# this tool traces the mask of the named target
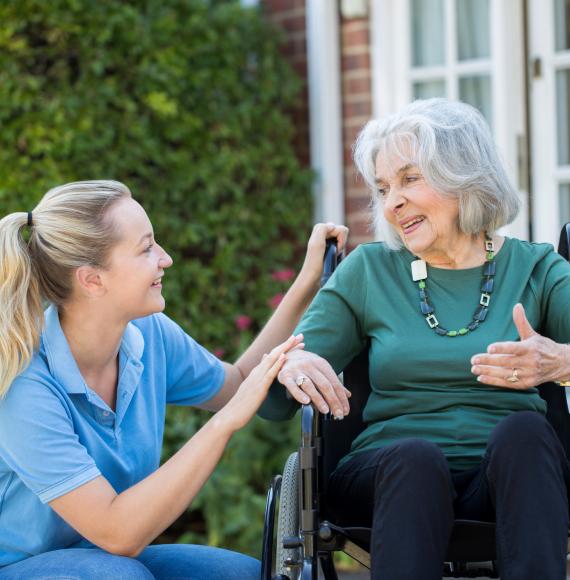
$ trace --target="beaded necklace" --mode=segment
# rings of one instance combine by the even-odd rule
[[[494,244],[491,238],[485,233],[485,240],[486,260],[483,267],[483,274],[481,288],[481,295],[479,303],[473,315],[472,321],[467,325],[457,330],[448,330],[442,327],[436,317],[434,309],[430,303],[428,297],[426,283],[428,277],[426,263],[424,260],[418,259],[411,263],[412,275],[413,282],[418,282],[420,301],[420,310],[429,326],[439,335],[453,337],[465,335],[471,331],[476,330],[479,325],[484,321],[487,315],[491,294],[493,290],[493,281],[495,274],[496,268],[494,248]]]

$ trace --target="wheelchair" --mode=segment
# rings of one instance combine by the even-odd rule
[[[338,580],[333,554],[341,550],[370,570],[370,528],[344,527],[335,524],[326,509],[327,481],[341,458],[349,452],[351,443],[364,428],[362,412],[370,391],[368,376],[368,355],[366,347],[343,371],[343,381],[352,392],[350,414],[341,421],[333,421],[331,415],[322,415],[310,404],[301,406],[301,441],[297,452],[291,454],[285,463],[283,474],[273,477],[268,490],[265,510],[262,555],[262,580],[317,580],[319,563],[325,580]],[[483,577],[497,578],[495,536],[495,523],[456,519],[448,548],[443,577]],[[538,386],[540,396],[548,403],[547,418],[553,426],[566,452],[566,456],[570,458],[570,417],[564,388],[551,382]],[[334,243],[328,243],[321,284],[324,284],[336,266],[336,248]],[[570,262],[570,222],[562,228],[557,252]]]

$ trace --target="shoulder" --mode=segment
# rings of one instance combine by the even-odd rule
[[[557,253],[552,245],[547,243],[542,243],[530,242],[513,238],[506,238],[505,242],[506,258],[511,260],[518,265],[523,265],[531,269],[537,276],[544,276],[551,268],[560,269],[570,272],[570,264],[561,256]]]
[[[158,313],[134,320],[130,323],[141,333],[146,345],[155,342],[162,342],[184,337],[190,338],[185,331],[172,319],[163,313]]]
[[[0,424],[6,425],[24,414],[31,414],[37,418],[51,414],[56,410],[57,414],[67,415],[67,399],[64,388],[58,382],[51,373],[47,364],[39,352],[33,357],[29,366],[15,378],[4,398],[0,399]]]
[[[530,242],[514,238],[505,238],[504,249],[512,254],[516,258],[526,259],[530,258],[534,260],[540,260],[548,256],[554,257],[558,256],[551,244],[545,243]]]
[[[380,265],[385,265],[391,263],[400,262],[404,257],[404,252],[399,250],[392,250],[383,242],[371,242],[361,244],[354,249],[341,263],[339,267],[355,269],[360,268],[366,270],[376,269]]]
[[[59,394],[63,388],[56,377],[56,369],[51,368],[42,338],[39,349],[34,354],[28,366],[15,378],[10,387],[9,392],[16,393],[32,393],[36,395],[40,392],[49,392],[55,395]]]
[[[180,325],[163,313],[158,313],[132,321],[133,326],[141,332],[144,342],[144,353],[159,353],[167,360],[175,360],[178,367],[183,367],[182,361],[200,366],[221,366],[221,362],[183,329]]]

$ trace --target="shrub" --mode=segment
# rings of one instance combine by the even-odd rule
[[[124,181],[146,208],[155,227],[156,237],[175,260],[163,283],[168,313],[210,350],[223,349],[228,360],[234,358],[243,344],[243,332],[255,333],[271,311],[271,304],[287,283],[270,273],[298,267],[310,226],[310,175],[301,169],[292,149],[292,127],[286,112],[294,107],[300,85],[279,55],[275,33],[255,10],[242,8],[237,1],[193,0],[50,0],[21,0],[0,5],[0,213],[30,210],[48,188],[72,180],[109,178]],[[279,467],[291,444],[291,426],[275,427],[256,420],[234,439],[214,477],[197,499],[188,515],[166,534],[165,538],[208,542],[258,554],[265,487],[273,470]],[[176,409],[168,416],[164,452],[171,454],[204,422],[204,415],[194,410]],[[239,315],[251,318],[247,329],[235,325]]]

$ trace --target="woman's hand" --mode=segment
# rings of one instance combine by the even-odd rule
[[[328,362],[316,354],[297,349],[290,352],[278,375],[278,379],[287,389],[293,398],[303,404],[313,403],[322,413],[326,413],[330,410],[337,419],[341,419],[348,414],[350,409],[348,399],[352,393],[344,387]]]
[[[263,355],[262,361],[256,366],[252,370],[245,380],[243,381],[235,394],[227,404],[217,414],[229,420],[233,430],[239,430],[249,422],[266,397],[270,386],[277,376],[286,360],[287,353],[294,349],[299,353],[305,345],[302,343],[303,335],[291,336],[291,337],[277,346],[268,354]]]
[[[527,389],[551,381],[561,381],[570,375],[570,346],[559,344],[537,333],[531,326],[526,317],[524,307],[520,304],[516,304],[513,310],[513,318],[520,337],[520,342],[500,342],[489,345],[486,353],[474,355],[471,360],[473,374],[477,375],[477,380],[486,384],[514,389]]]
[[[318,285],[323,267],[323,261],[326,245],[326,240],[330,238],[336,238],[337,242],[337,250],[339,253],[344,250],[348,236],[349,231],[347,227],[330,222],[328,223],[319,223],[314,226],[308,242],[305,260],[298,277],[306,280],[309,285]]]

